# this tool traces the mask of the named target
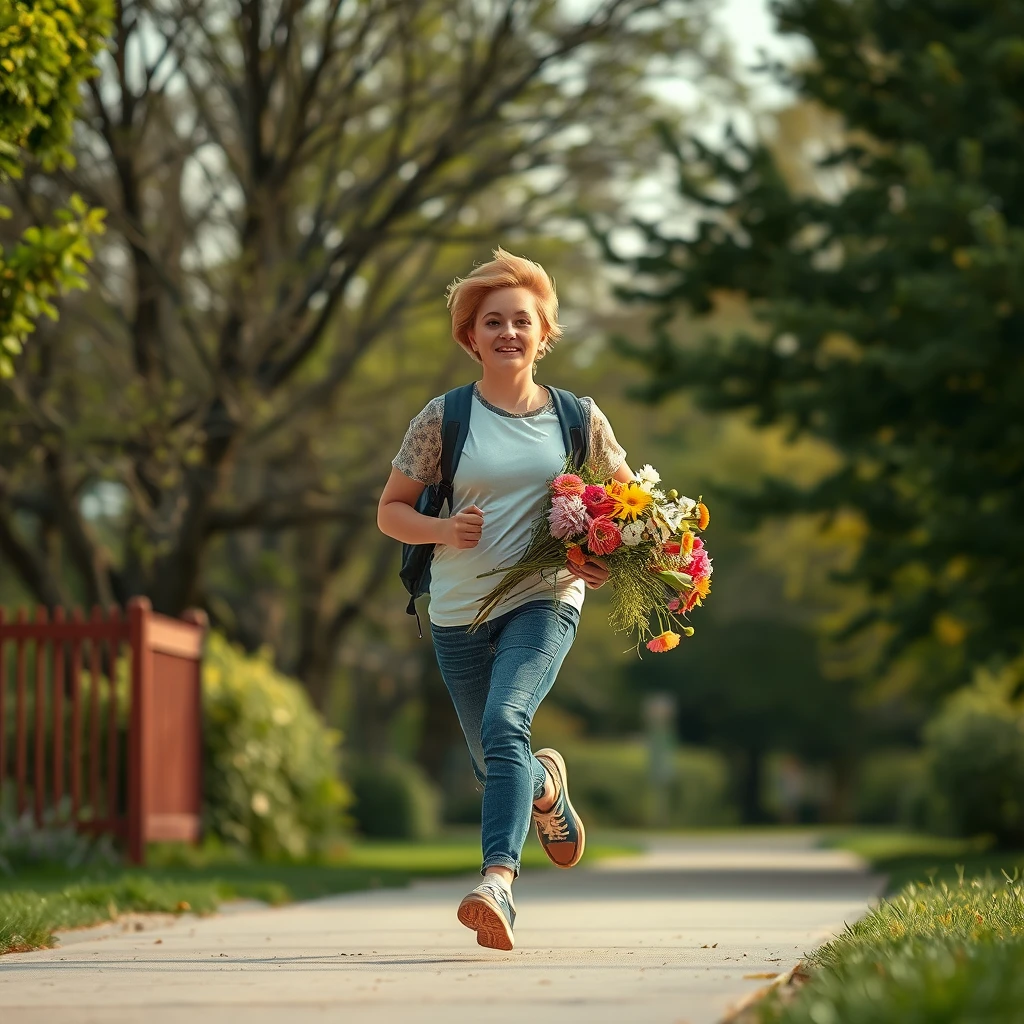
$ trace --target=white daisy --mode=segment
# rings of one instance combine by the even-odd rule
[[[680,509],[683,516],[688,516],[695,508],[697,503],[695,500],[685,496],[681,496],[675,500]]]
[[[641,489],[649,493],[661,479],[660,474],[649,464],[645,464],[641,469],[634,474],[634,478],[640,485]]]
[[[678,503],[672,502],[658,505],[657,514],[674,533],[677,530],[685,517],[685,513]]]
[[[639,520],[623,526],[620,532],[623,543],[627,546],[636,546],[642,540],[645,527],[644,522]]]

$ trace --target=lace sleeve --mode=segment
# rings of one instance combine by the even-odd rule
[[[406,476],[428,485],[438,484],[440,480],[441,429],[444,411],[444,395],[431,400],[411,421],[399,451],[392,461],[392,465]]]
[[[586,413],[589,405],[590,423],[590,434],[588,466],[595,475],[602,479],[607,479],[613,476],[625,459],[626,451],[617,441],[609,421],[591,397],[585,397],[580,400]]]

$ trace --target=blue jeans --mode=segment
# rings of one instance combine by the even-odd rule
[[[487,622],[471,635],[467,626],[430,626],[438,664],[455,706],[468,745],[474,774],[483,787],[482,816],[483,868],[503,865],[519,875],[521,851],[530,826],[533,801],[543,794],[547,772],[531,751],[531,722],[538,707],[551,688],[563,660],[575,638],[580,612],[568,603],[543,599],[525,604]]]

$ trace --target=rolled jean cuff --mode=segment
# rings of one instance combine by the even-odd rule
[[[480,874],[485,875],[488,868],[493,867],[504,867],[513,871],[514,878],[518,878],[520,871],[520,862],[510,857],[496,856],[482,866]]]

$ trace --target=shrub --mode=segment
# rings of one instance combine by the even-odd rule
[[[647,746],[641,741],[630,740],[610,741],[571,740],[560,747],[566,759],[573,803],[584,817],[595,824],[628,827],[645,826],[653,823],[677,827],[728,824],[735,820],[735,811],[728,797],[728,770],[724,758],[712,751],[689,748],[677,750],[673,759],[674,773],[666,785],[661,820],[655,805],[657,796],[649,777]]]
[[[204,712],[204,810],[207,829],[224,840],[245,847],[262,857],[308,855],[343,824],[342,812],[351,797],[337,776],[339,733],[325,726],[299,683],[278,672],[265,652],[249,657],[215,633],[208,637],[203,672]]]
[[[355,800],[353,815],[360,832],[366,837],[401,839],[426,839],[436,834],[440,821],[441,799],[438,791],[418,765],[395,758],[381,759],[361,759],[352,764],[348,773]]]
[[[929,786],[928,763],[926,755],[919,749],[886,749],[876,751],[866,756],[860,766],[856,787],[854,814],[856,821],[863,823],[897,825],[909,828],[924,828],[933,823],[929,807]]]
[[[1019,678],[1017,672],[1012,669],[998,675],[980,672],[973,684],[951,695],[940,714],[925,727],[931,778],[937,795],[948,809],[949,820],[956,831],[963,835],[992,834],[1000,845],[1010,847],[1024,845],[1024,701],[1015,696]]]
[[[52,812],[44,819],[42,827],[37,827],[32,813],[28,812],[17,818],[0,815],[0,874],[12,875],[26,868],[51,867],[72,870],[93,866],[115,866],[119,861],[109,836],[94,838],[78,833],[73,825],[62,819],[62,812]]]

